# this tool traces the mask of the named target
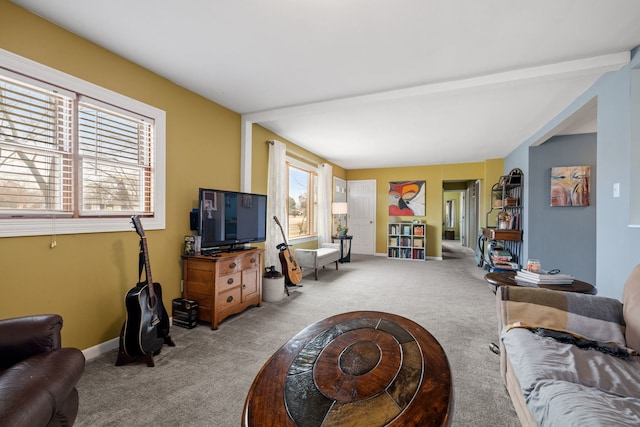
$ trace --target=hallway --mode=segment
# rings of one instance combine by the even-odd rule
[[[442,256],[443,260],[454,259],[470,258],[474,257],[474,251],[470,248],[461,245],[460,240],[442,240]]]

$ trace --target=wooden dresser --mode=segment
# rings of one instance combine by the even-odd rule
[[[229,316],[240,312],[253,305],[262,306],[262,262],[263,250],[257,248],[239,252],[223,253],[212,256],[183,256],[183,262],[184,298],[198,301],[198,320],[211,323],[211,329],[217,329],[219,322]]]

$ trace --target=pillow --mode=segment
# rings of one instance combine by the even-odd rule
[[[637,351],[640,351],[640,263],[634,269],[625,284],[622,297],[623,309],[623,315],[626,325],[625,337],[627,346]]]

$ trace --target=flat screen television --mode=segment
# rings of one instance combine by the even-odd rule
[[[201,237],[201,252],[205,254],[225,250],[225,251],[242,250],[246,243],[262,242],[266,240],[267,195],[220,190],[199,188],[199,211],[198,232]]]

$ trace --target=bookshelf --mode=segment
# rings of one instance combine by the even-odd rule
[[[420,223],[413,223],[403,222],[401,223],[389,223],[387,227],[387,244],[388,248],[387,253],[388,258],[396,259],[425,261],[426,224]]]

